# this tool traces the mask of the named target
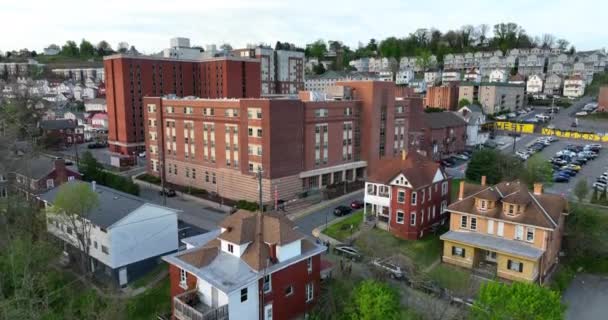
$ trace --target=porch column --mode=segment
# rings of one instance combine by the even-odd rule
[[[355,169],[351,169],[353,170],[352,181],[352,182],[356,181],[356,168],[353,168]]]
[[[321,189],[322,187],[322,174],[318,176],[318,188]]]
[[[331,173],[330,174],[330,179],[329,184],[332,185],[334,184],[334,172],[333,172]]]
[[[347,182],[346,170],[343,170],[342,173],[342,181]]]

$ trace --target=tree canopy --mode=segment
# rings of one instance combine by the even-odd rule
[[[399,296],[396,290],[384,283],[371,280],[362,281],[355,289],[350,313],[350,319],[356,320],[393,319],[398,319],[400,314],[400,305]]]
[[[482,149],[474,152],[468,165],[465,174],[467,180],[476,182],[480,181],[482,176],[486,176],[486,181],[490,184],[495,184],[505,180],[513,180],[517,178],[522,169],[521,161],[510,155],[502,154],[499,151],[490,149]]]
[[[540,155],[534,155],[526,161],[526,164],[520,172],[520,179],[525,183],[531,188],[534,183],[552,184],[552,175],[553,171],[550,163]]]
[[[522,283],[516,282],[510,285],[491,281],[482,285],[478,297],[475,301],[470,313],[471,319],[488,320],[519,319],[529,319],[560,320],[564,318],[564,313],[566,308],[561,302],[561,298],[559,293],[539,286],[535,284]]]

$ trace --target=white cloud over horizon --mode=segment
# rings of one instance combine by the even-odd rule
[[[608,47],[608,30],[605,16],[608,11],[608,1],[593,0],[567,1],[563,0],[547,1],[512,0],[508,1],[486,0],[455,1],[443,0],[415,1],[407,0],[352,1],[338,0],[334,1],[250,0],[211,1],[177,0],[170,1],[148,0],[110,0],[102,1],[48,0],[0,0],[0,19],[3,29],[0,39],[0,50],[5,51],[25,48],[38,51],[52,43],[60,45],[69,40],[79,41],[84,38],[94,43],[105,39],[115,48],[118,42],[125,41],[146,53],[157,52],[168,46],[169,38],[177,36],[189,37],[193,45],[230,43],[234,47],[242,47],[249,43],[267,43],[273,45],[277,41],[287,41],[302,46],[317,39],[340,40],[354,48],[359,41],[365,43],[371,38],[381,39],[391,36],[403,37],[419,28],[435,28],[444,32],[467,24],[478,25],[483,23],[491,25],[501,22],[515,22],[533,36],[549,33],[568,40],[580,51]]]

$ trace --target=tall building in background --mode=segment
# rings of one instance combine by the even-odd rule
[[[117,54],[105,57],[104,62],[109,129],[108,138],[110,151],[125,154],[131,154],[144,149],[144,113],[143,96],[161,96],[174,95],[179,97],[194,96],[213,99],[230,98],[252,98],[260,96],[260,63],[256,59],[233,57],[222,57],[194,60]]]
[[[258,46],[258,47],[233,50],[233,55],[240,57],[256,58],[260,60],[261,68],[262,94],[266,95],[273,94],[297,94],[299,90],[304,90],[304,71],[305,57],[304,52],[299,51],[281,50],[274,50],[269,47]]]
[[[364,181],[367,170],[375,170],[380,160],[398,156],[402,150],[410,147],[410,134],[418,129],[423,115],[421,98],[396,96],[395,83],[378,81],[342,81],[326,94],[302,91],[297,98],[212,99],[144,97],[146,148],[148,152],[148,173],[155,175],[164,175],[166,182],[203,189],[228,198],[257,200],[258,186],[255,176],[258,169],[262,169],[264,201],[268,202],[274,199],[288,199],[305,190],[318,189],[344,181]]]

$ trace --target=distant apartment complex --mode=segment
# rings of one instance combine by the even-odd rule
[[[305,90],[310,91],[325,92],[331,87],[335,86],[337,82],[343,81],[356,80],[377,80],[379,76],[375,73],[365,72],[348,72],[328,71],[320,75],[315,75],[307,76],[305,82]]]
[[[495,83],[462,83],[459,89],[459,96],[458,100],[466,99],[471,102],[479,103],[486,114],[493,114],[507,110],[514,111],[524,107],[525,103],[524,85],[493,82]]]
[[[477,270],[485,274],[516,281],[533,282],[543,278],[552,270],[559,258],[559,250],[568,208],[567,200],[561,196],[544,193],[541,184],[535,184],[533,192],[528,191],[527,186],[519,182],[502,182],[493,186],[486,185],[484,176],[479,186],[461,182],[457,201],[446,208],[450,213],[450,231],[439,237],[444,241],[443,262]]]
[[[179,99],[151,97],[144,98],[146,148],[149,152],[148,173],[165,176],[166,181],[181,185],[188,185],[214,192],[229,198],[255,200],[258,195],[258,186],[254,176],[262,169],[264,202],[272,200],[276,190],[279,198],[287,199],[305,190],[322,188],[331,184],[364,179],[367,170],[374,168],[380,159],[392,158],[408,147],[409,133],[418,130],[422,113],[422,101],[418,97],[397,97],[394,83],[375,81],[341,81],[331,95],[318,95],[312,92],[300,92],[300,98],[210,99]]]
[[[261,93],[264,95],[281,94],[295,94],[304,89],[304,52],[299,51],[279,50],[274,50],[270,47],[256,46],[258,47],[234,50],[232,54],[238,57],[259,59],[261,67]]]
[[[144,148],[144,105],[142,100],[144,96],[152,96],[175,95],[180,97],[193,96],[216,99],[227,98],[247,98],[260,96],[260,66],[258,61],[247,58],[226,57],[212,58],[204,60],[196,60],[176,59],[118,54],[103,58],[106,80],[106,94],[109,123],[108,141],[111,151],[126,154],[131,154]]]

